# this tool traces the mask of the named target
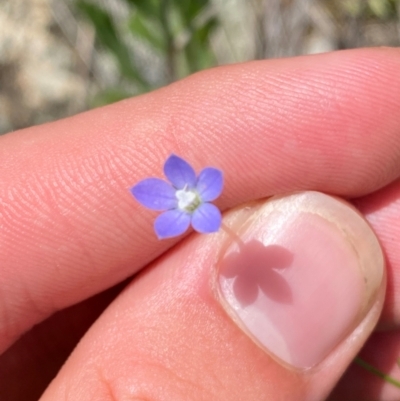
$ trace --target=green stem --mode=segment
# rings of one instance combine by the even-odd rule
[[[168,78],[170,82],[176,81],[176,73],[175,69],[176,57],[176,51],[175,47],[174,38],[170,25],[169,20],[170,9],[171,5],[169,0],[164,0],[161,2],[160,19],[161,25],[163,29],[166,43],[166,61],[168,73]]]
[[[354,361],[357,364],[366,370],[372,373],[386,381],[386,382],[390,383],[396,387],[400,388],[400,381],[399,381],[384,373],[378,369],[373,366],[369,364],[359,357],[356,357]]]
[[[222,222],[221,224],[221,228],[232,240],[238,244],[240,250],[243,250],[245,244],[241,238],[229,227]]]

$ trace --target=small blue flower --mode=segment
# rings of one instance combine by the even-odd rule
[[[158,178],[149,178],[141,181],[130,189],[132,194],[141,204],[150,209],[164,212],[155,219],[154,228],[159,239],[174,237],[180,235],[186,231],[191,224],[194,229],[201,233],[210,233],[218,231],[221,225],[221,214],[218,208],[209,202],[213,201],[221,194],[223,186],[223,175],[221,171],[215,168],[209,167],[204,168],[197,178],[193,168],[183,159],[175,155],[171,155],[164,164],[164,172],[170,183]]]

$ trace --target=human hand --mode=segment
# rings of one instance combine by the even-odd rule
[[[272,227],[262,206],[266,201],[252,202],[256,199],[302,190],[316,190],[353,200],[375,230],[387,257],[388,288],[378,328],[386,330],[373,334],[364,350],[363,358],[393,376],[400,372],[396,364],[400,342],[397,329],[400,321],[400,260],[398,219],[400,193],[400,51],[392,49],[366,49],[290,59],[263,61],[224,67],[202,72],[158,91],[57,122],[17,132],[0,138],[0,158],[4,173],[0,182],[0,345],[0,400],[33,400],[86,327],[113,297],[117,297],[87,332],[44,395],[41,400],[277,400],[324,400],[370,335],[379,314],[384,292],[379,255],[365,247],[372,242],[369,229],[346,208],[337,214],[337,227],[323,232],[331,239],[323,246],[317,222],[303,238],[305,250],[316,242],[327,251],[327,263],[314,266],[318,281],[325,273],[335,288],[346,287],[340,304],[337,292],[321,291],[314,294],[312,305],[337,304],[342,315],[352,306],[354,313],[328,345],[324,336],[310,336],[303,349],[313,354],[317,366],[307,370],[290,367],[270,354],[238,319],[233,319],[228,304],[218,294],[218,265],[228,237],[223,231],[207,236],[195,234],[166,241],[157,241],[152,225],[155,214],[141,207],[129,194],[128,188],[147,176],[160,176],[161,167],[168,154],[177,153],[197,167],[214,166],[224,170],[226,186],[217,206],[228,211],[227,224],[242,235],[241,225],[258,212],[260,227]],[[398,389],[354,365],[343,377],[330,400],[398,400]],[[354,244],[358,259],[341,250],[349,246],[339,228],[355,223],[361,234]],[[144,272],[134,278],[119,295],[119,287],[85,301],[140,271]],[[339,253],[347,266],[336,274],[331,261]],[[323,216],[331,210],[331,198],[321,198],[318,204]],[[20,335],[59,310],[60,312],[16,342]],[[259,239],[252,227],[244,235],[245,243]],[[368,266],[363,277],[352,268],[358,264]],[[284,239],[294,237],[290,227],[278,233]],[[302,281],[288,284],[292,295],[302,286]],[[369,293],[359,283],[362,277],[370,284]],[[354,296],[348,283],[358,285],[359,292]],[[332,347],[327,352],[313,353],[327,346]]]

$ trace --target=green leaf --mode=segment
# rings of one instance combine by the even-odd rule
[[[368,0],[368,4],[373,14],[379,18],[386,18],[390,13],[390,4],[388,0]]]
[[[141,90],[148,90],[149,86],[132,62],[130,52],[128,48],[119,36],[113,21],[108,13],[96,5],[85,1],[86,0],[80,0],[76,3],[78,8],[83,14],[94,26],[96,33],[97,40],[114,55],[118,63],[121,74],[128,79],[133,81],[140,86]]]
[[[215,28],[218,26],[218,21],[215,17],[206,22],[203,26],[192,29],[190,38],[184,49],[190,72],[198,71],[213,66],[216,62],[215,57],[210,45],[210,36]]]
[[[112,88],[114,89],[109,89],[102,91],[95,96],[92,102],[91,106],[94,107],[98,107],[106,105],[120,101],[132,96],[132,93],[128,93],[124,90],[117,88]]]
[[[164,0],[127,0],[127,2],[135,6],[137,10],[141,12],[142,14],[155,19],[159,19],[160,17],[160,2]]]
[[[355,17],[359,16],[362,12],[364,5],[365,5],[364,0],[354,0],[350,1],[342,1],[339,5],[344,8],[342,9],[351,16]]]
[[[219,22],[218,21],[216,17],[210,19],[202,26],[197,28],[194,33],[193,37],[195,41],[196,41],[203,46],[205,46],[209,44],[210,37],[214,29],[217,28]]]
[[[190,0],[186,1],[178,0],[174,0],[175,6],[180,12],[182,18],[188,26],[192,25],[193,19],[195,19],[204,8],[210,6],[210,0]]]
[[[130,19],[128,24],[129,28],[133,35],[145,41],[152,46],[156,50],[164,52],[166,48],[165,37],[162,33],[162,31],[159,23],[153,22],[149,20],[139,13],[135,13]]]

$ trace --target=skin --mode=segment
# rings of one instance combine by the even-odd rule
[[[154,92],[53,123],[8,134],[0,139],[0,159],[5,173],[0,182],[0,349],[0,398],[6,400],[37,400],[84,332],[91,327],[44,395],[42,400],[179,400],[324,399],[373,329],[367,327],[337,371],[326,366],[310,380],[275,363],[241,332],[205,292],[207,276],[202,269],[191,269],[194,253],[206,267],[214,246],[207,237],[188,233],[187,237],[158,242],[151,227],[155,215],[134,201],[127,189],[144,177],[161,176],[161,167],[168,154],[175,153],[190,161],[197,171],[205,166],[217,166],[224,171],[226,186],[217,204],[224,211],[259,198],[300,190],[316,190],[352,200],[373,227],[381,243],[387,262],[388,287],[378,330],[370,338],[362,354],[367,361],[395,376],[399,371],[394,355],[399,355],[400,293],[400,233],[397,222],[400,211],[400,51],[396,49],[363,49],[289,59],[250,62],[205,71]],[[395,400],[397,390],[359,368],[352,365],[337,385],[329,400]],[[204,352],[210,355],[205,363]]]

